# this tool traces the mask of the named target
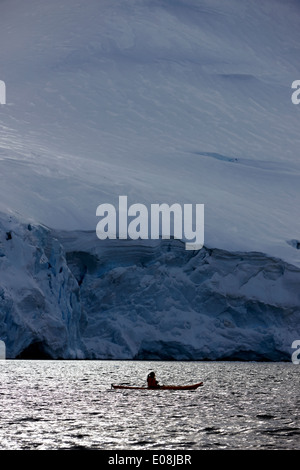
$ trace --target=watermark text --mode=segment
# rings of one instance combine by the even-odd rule
[[[292,349],[296,349],[295,350],[292,354],[292,357],[291,357],[293,364],[300,364],[300,340],[294,340],[291,346]]]
[[[96,212],[96,216],[101,218],[97,225],[96,230],[97,237],[101,240],[110,239],[130,239],[134,240],[141,239],[169,239],[172,237],[185,241],[185,246],[186,250],[198,250],[202,248],[204,243],[204,204],[188,204],[181,205],[177,203],[171,205],[165,204],[151,204],[150,213],[146,205],[137,203],[128,206],[127,196],[119,196],[119,206],[117,211],[113,204],[104,203],[98,206]]]
[[[291,97],[292,103],[296,105],[300,103],[300,80],[296,80],[292,82],[291,88],[296,90],[293,92]]]
[[[6,346],[4,342],[5,341],[0,340],[0,360],[6,359]]]
[[[6,104],[6,86],[4,81],[0,80],[0,105],[2,105]]]

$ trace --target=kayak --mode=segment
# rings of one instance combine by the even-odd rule
[[[120,389],[141,390],[194,390],[203,385],[203,382],[202,382],[190,385],[163,385],[157,388],[152,388],[135,386],[123,385],[117,385],[111,384],[112,389]]]

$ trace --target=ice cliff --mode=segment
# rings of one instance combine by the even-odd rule
[[[19,223],[11,217],[1,217],[0,271],[6,275],[1,281],[0,302],[0,337],[6,344],[8,357],[33,357],[109,359],[223,360],[290,360],[291,346],[299,327],[300,303],[300,269],[281,260],[257,252],[237,253],[205,248],[196,252],[185,251],[184,244],[177,240],[138,241],[98,240],[94,232],[57,232],[42,226]]]
[[[0,270],[1,274],[0,289],[0,337],[6,346],[6,354],[8,358],[24,357],[55,358],[62,357],[79,358],[84,356],[80,333],[80,327],[83,316],[78,284],[68,267],[62,247],[47,228],[19,222],[13,217],[3,215],[0,219]]]
[[[0,2],[0,81],[6,85],[6,101],[0,107],[0,339],[6,343],[8,357],[215,359],[290,359],[292,342],[299,339],[300,199],[299,120],[300,105],[292,103],[292,83],[300,79],[300,9],[298,0],[88,0],[16,0]],[[205,247],[198,252],[187,252],[180,241],[101,241],[96,238],[96,208],[103,203],[116,205],[120,195],[128,196],[128,204],[205,204]]]

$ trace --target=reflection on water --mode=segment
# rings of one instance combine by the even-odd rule
[[[1,416],[0,449],[76,449],[80,448],[97,449],[153,449],[186,450],[209,449],[300,449],[299,407],[300,403],[299,382],[299,366],[290,363],[182,362],[81,361],[0,361],[0,410]],[[111,389],[111,383],[128,383],[132,385],[144,385],[149,369],[154,370],[161,384],[190,384],[204,380],[204,386],[194,391],[124,391]]]

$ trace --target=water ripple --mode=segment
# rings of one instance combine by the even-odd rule
[[[150,362],[110,361],[8,361],[1,362],[0,406],[1,420],[0,435],[1,449],[172,449],[300,449],[299,405],[300,399],[297,365],[286,363],[263,363],[163,362],[154,364]],[[179,391],[112,391],[109,384],[126,380],[133,384],[144,384],[147,373],[154,366],[161,383],[191,383],[203,380],[205,385],[195,392]]]

